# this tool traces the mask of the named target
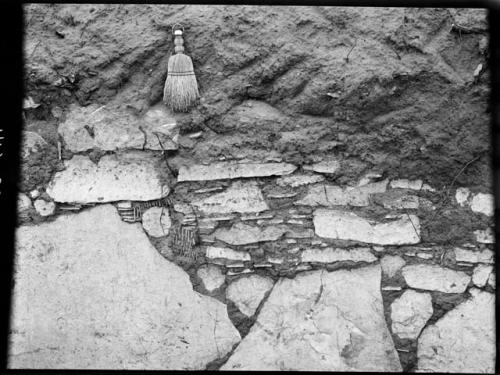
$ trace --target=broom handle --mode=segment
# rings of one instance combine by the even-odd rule
[[[183,46],[184,42],[182,36],[182,31],[180,30],[175,30],[174,36],[175,34],[174,44],[175,46],[174,51],[176,54],[185,52],[184,51],[184,47]]]

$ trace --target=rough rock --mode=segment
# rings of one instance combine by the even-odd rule
[[[29,194],[31,199],[35,199],[39,197],[40,195],[40,194],[39,190],[36,189],[32,190]]]
[[[169,235],[169,230],[171,226],[171,221],[169,213],[167,208],[162,207],[151,207],[145,211],[142,215],[142,225],[147,234],[153,237],[161,237]]]
[[[493,270],[493,266],[480,264],[474,268],[472,279],[473,283],[478,287],[484,287],[487,283],[490,276]]]
[[[492,244],[495,243],[495,238],[493,230],[490,228],[488,228],[484,230],[478,230],[474,231],[474,234],[478,243],[488,244]]]
[[[246,370],[259,371],[263,370],[332,371],[401,371],[401,366],[385,321],[380,286],[380,268],[378,265],[350,270],[343,270],[328,272],[322,270],[300,273],[294,279],[282,278],[275,285],[259,314],[256,322],[225,364],[221,369],[226,370]]]
[[[495,295],[487,292],[471,289],[471,298],[463,302],[447,313],[433,325],[426,327],[423,331],[418,342],[418,372],[477,373],[495,373],[495,354],[496,350],[495,333]]]
[[[210,264],[199,267],[197,271],[198,276],[202,281],[205,288],[208,292],[211,292],[223,285],[225,281],[225,277],[220,268],[220,267]]]
[[[316,185],[310,187],[305,197],[294,203],[298,205],[323,206],[351,205],[349,206],[368,206],[370,202],[369,199],[371,194],[386,192],[388,180],[379,182],[353,187],[345,187],[326,185]]]
[[[231,283],[226,290],[226,298],[234,302],[235,304],[242,313],[249,317],[253,316],[265,295],[273,286],[275,282],[270,278],[257,275],[251,275],[246,277],[242,277]]]
[[[430,293],[421,293],[411,290],[407,290],[391,304],[391,310],[392,332],[402,339],[416,339],[427,322],[433,313],[432,298]]]
[[[30,199],[27,195],[23,193],[19,193],[18,195],[17,204],[17,211],[20,213],[29,209],[32,207],[32,203]]]
[[[307,165],[302,168],[305,170],[309,170],[320,173],[329,174],[333,174],[339,170],[340,166],[340,162],[337,160],[325,160],[311,165]]]
[[[301,256],[302,262],[306,262],[329,263],[345,261],[358,262],[373,262],[378,259],[371,253],[369,248],[336,249],[330,248],[324,248],[322,249],[307,249],[303,251]]]
[[[296,187],[304,185],[312,184],[324,181],[326,179],[321,175],[293,175],[291,176],[286,176],[280,177],[276,180],[276,184],[280,186],[287,186]]]
[[[357,241],[382,245],[392,245],[415,244],[420,242],[420,225],[418,217],[414,215],[399,215],[396,220],[385,223],[377,222],[360,217],[353,213],[344,211],[323,209],[318,209],[314,211],[314,216],[313,220],[316,234],[321,237],[336,239]]]
[[[496,288],[496,278],[495,273],[492,272],[489,277],[488,280],[488,285],[492,287],[492,288]]]
[[[206,198],[193,201],[192,204],[205,214],[238,212],[242,213],[253,212],[261,212],[269,209],[260,189],[255,181],[244,182],[240,181],[236,181],[224,192],[218,193]]]
[[[261,242],[266,241],[274,241],[280,238],[287,230],[285,227],[277,226],[257,227],[238,222],[228,229],[222,228],[217,229],[214,234],[215,238],[231,245],[241,245]]]
[[[491,194],[477,193],[472,199],[470,206],[471,210],[475,212],[481,213],[487,216],[493,216],[494,212],[494,196]]]
[[[179,129],[175,120],[164,105],[158,105],[148,110],[143,117],[139,117],[126,110],[93,104],[85,107],[72,105],[65,121],[59,125],[58,131],[64,141],[66,148],[73,152],[81,152],[95,148],[107,151],[126,149],[172,150],[177,148]]]
[[[470,191],[469,189],[464,187],[459,187],[461,188],[457,188],[455,196],[455,198],[457,202],[460,206],[464,206],[468,203],[468,199],[470,195]]]
[[[95,164],[86,156],[76,155],[71,159],[65,162],[66,169],[56,174],[46,190],[53,200],[57,202],[84,203],[100,203],[124,200],[143,201],[155,200],[167,196],[170,191],[166,174],[167,168],[162,160],[148,154],[137,152],[128,152],[130,153],[105,155]]]
[[[41,136],[38,133],[30,131],[23,131],[22,134],[21,154],[23,158],[29,157],[33,153],[41,151],[47,145],[47,141]]]
[[[380,261],[380,262],[382,269],[382,273],[388,277],[391,278],[406,264],[405,260],[401,257],[399,256],[385,255]]]
[[[462,271],[457,271],[447,268],[441,267],[437,265],[421,264],[403,266],[402,273],[406,283],[412,288],[443,292],[446,293],[463,293],[471,280],[471,277]]]
[[[372,197],[374,202],[388,209],[418,209],[420,205],[420,199],[418,196],[406,194],[403,190],[390,190],[387,192],[373,195]]]
[[[188,369],[204,369],[207,363],[225,355],[240,339],[239,334],[228,318],[225,305],[214,299],[194,292],[188,276],[181,268],[162,257],[150,243],[139,224],[128,224],[123,222],[112,205],[102,205],[74,215],[61,216],[51,223],[28,227],[20,227],[17,232],[15,279],[9,359],[9,368],[100,369],[139,369],[143,370]]]
[[[494,262],[494,254],[491,250],[485,249],[480,251],[476,251],[468,250],[460,248],[454,248],[454,252],[455,258],[457,262],[481,263],[490,263],[490,264]]]
[[[233,250],[234,249],[219,247],[213,247],[211,246],[206,248],[206,257],[210,259],[224,259],[230,261],[250,261],[251,259],[250,255],[246,252]]]
[[[35,208],[38,214],[43,217],[49,216],[54,214],[56,208],[56,204],[54,202],[45,200],[40,198],[40,199],[35,200],[34,205]]]
[[[390,182],[390,187],[394,189],[397,188],[403,189],[420,190],[422,189],[423,182],[424,181],[420,180],[397,179]]]
[[[287,163],[246,163],[224,162],[218,162],[208,165],[200,165],[182,166],[179,170],[178,181],[200,181],[241,178],[260,177],[279,175],[287,175],[293,173],[298,167]]]

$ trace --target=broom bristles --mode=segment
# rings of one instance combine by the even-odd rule
[[[191,58],[185,54],[180,53],[170,56],[168,63],[168,71],[164,89],[164,95],[163,99],[166,105],[170,107],[174,111],[181,112],[185,112],[196,102],[199,97],[198,87]]]

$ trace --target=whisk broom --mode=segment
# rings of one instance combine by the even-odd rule
[[[191,58],[183,53],[184,51],[182,34],[184,30],[174,25],[171,30],[175,36],[174,42],[175,46],[174,50],[175,54],[170,57],[168,61],[168,71],[165,83],[163,101],[169,107],[175,112],[186,112],[196,102],[199,97],[198,87]]]

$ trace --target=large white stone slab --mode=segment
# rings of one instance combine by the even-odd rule
[[[241,245],[266,241],[274,241],[280,238],[287,230],[287,228],[282,226],[271,226],[261,227],[253,226],[238,222],[228,229],[224,228],[217,229],[214,234],[215,238],[231,245]]]
[[[302,262],[330,263],[343,261],[362,262],[375,262],[377,259],[371,252],[369,248],[360,248],[342,249],[324,248],[322,249],[307,249],[302,252],[301,256]]]
[[[435,372],[458,373],[495,373],[495,354],[496,350],[495,329],[495,298],[494,294],[473,289],[471,291],[471,298],[455,307],[434,324],[427,327],[423,330],[418,342],[418,371],[431,373]]]
[[[294,279],[282,278],[275,285],[248,334],[242,341],[222,368],[223,370],[284,371],[290,370],[305,371],[401,371],[401,366],[385,321],[380,286],[380,266],[372,266],[357,269],[328,272],[324,270],[300,273]]]
[[[265,295],[273,286],[275,282],[270,278],[257,275],[252,275],[240,278],[230,284],[226,291],[226,296],[229,300],[233,301],[240,311],[244,314],[249,317],[253,316]]]
[[[139,223],[129,224],[123,222],[112,205],[102,205],[77,214],[61,216],[51,223],[19,228],[16,233],[17,240],[14,279],[12,322],[8,360],[10,368],[93,369],[187,370],[204,369],[208,363],[225,355],[240,339],[239,334],[228,318],[225,305],[214,299],[194,292],[188,276],[181,268],[163,258],[148,240]]]
[[[391,310],[392,332],[402,339],[416,339],[427,322],[433,313],[432,298],[430,293],[422,293],[411,290],[407,290],[391,304]]]
[[[72,105],[64,122],[59,125],[58,131],[64,141],[65,148],[73,152],[80,152],[89,150],[93,148],[109,151],[124,149],[177,150],[179,131],[175,118],[164,105],[158,105],[151,108],[141,117],[136,116],[129,111],[106,106],[92,105],[85,107]]]
[[[463,293],[471,280],[471,277],[462,271],[457,271],[432,264],[416,264],[405,266],[402,270],[403,277],[408,285],[413,288],[450,293]]]
[[[349,187],[344,187],[328,185],[317,185],[309,187],[309,189],[305,197],[294,203],[298,205],[321,206],[337,206],[341,205],[360,206],[368,206],[370,203],[369,199],[371,194],[385,192],[387,187],[388,180],[359,186]]]
[[[236,181],[225,191],[215,194],[207,198],[197,200],[192,202],[192,204],[205,214],[224,213],[238,212],[243,213],[267,211],[269,208],[265,201],[261,191],[256,182],[252,181],[246,182]]]
[[[182,166],[179,170],[178,181],[194,181],[213,180],[258,177],[262,177],[278,175],[287,175],[293,173],[298,167],[287,163],[239,163],[230,161],[228,162],[218,162],[208,165],[202,165]]]
[[[320,209],[314,210],[314,216],[313,220],[316,234],[321,237],[336,239],[357,241],[382,245],[392,245],[415,244],[420,242],[420,225],[418,217],[414,215],[398,215],[397,219],[384,223],[378,222],[360,217],[353,213],[338,210]]]
[[[65,162],[66,169],[56,173],[46,190],[49,195],[57,202],[86,203],[100,203],[124,200],[143,201],[155,200],[167,196],[170,190],[166,175],[167,167],[161,159],[142,152],[128,152],[130,153],[104,155],[96,165],[87,156],[77,155]]]

